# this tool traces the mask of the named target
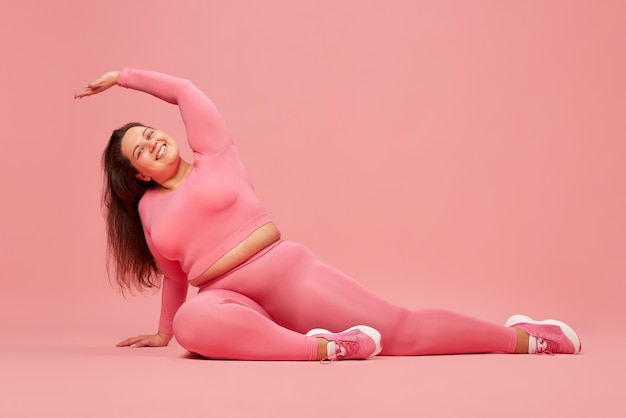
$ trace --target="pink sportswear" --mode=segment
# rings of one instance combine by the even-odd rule
[[[493,352],[514,352],[517,340],[516,330],[446,310],[436,309],[413,310],[398,306],[376,295],[340,271],[322,262],[307,248],[299,244],[282,240],[261,251],[244,263],[201,287],[197,295],[186,301],[189,278],[193,279],[258,227],[270,221],[263,207],[255,196],[219,113],[211,101],[188,81],[154,72],[124,69],[118,76],[118,85],[149,93],[179,107],[187,130],[188,141],[194,152],[193,171],[175,191],[162,195],[155,190],[148,191],[140,202],[139,209],[148,245],[164,276],[162,288],[162,310],[158,331],[174,335],[178,342],[189,351],[213,358],[247,360],[314,360],[317,352],[317,338],[305,334],[315,327],[337,332],[356,325],[368,325],[381,332],[382,355],[416,355]]]

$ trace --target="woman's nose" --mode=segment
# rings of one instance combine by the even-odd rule
[[[150,154],[151,154],[154,152],[156,145],[156,140],[146,140],[146,145],[148,149]]]

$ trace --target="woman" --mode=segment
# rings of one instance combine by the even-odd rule
[[[337,270],[322,263],[304,246],[284,240],[255,195],[222,118],[212,102],[189,81],[150,71],[124,69],[104,74],[74,96],[80,98],[100,93],[115,85],[144,92],[179,106],[193,154],[193,162],[182,160],[176,142],[166,133],[146,125],[132,122],[113,132],[103,157],[106,180],[104,199],[107,210],[108,243],[118,282],[124,288],[156,286],[162,272],[162,310],[157,334],[128,338],[117,346],[166,346],[173,337],[187,350],[209,358],[251,360],[324,360],[363,359],[378,355],[415,355],[494,352],[519,353],[579,353],[581,341],[571,327],[556,320],[536,321],[521,315],[510,317],[504,327],[446,310],[409,310],[385,301]],[[199,288],[197,295],[187,300],[188,285]]]

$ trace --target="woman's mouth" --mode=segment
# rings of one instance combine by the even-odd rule
[[[163,144],[158,152],[157,157],[156,155],[156,160],[158,160],[162,158],[165,154],[167,150],[167,146],[164,144]]]

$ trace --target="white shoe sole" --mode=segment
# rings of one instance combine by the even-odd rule
[[[381,341],[382,336],[381,336],[380,332],[373,328],[365,325],[357,325],[343,331],[340,333],[346,332],[357,329],[364,333],[374,340],[376,347],[374,353],[369,357],[373,357],[379,354],[382,350]],[[305,334],[308,336],[313,336],[321,334],[339,334],[337,333],[333,333],[325,329],[318,328],[310,330]]]
[[[559,326],[567,338],[571,341],[574,346],[575,350],[575,354],[580,353],[581,349],[581,343],[580,339],[574,330],[570,326],[565,323],[561,321],[551,319],[545,320],[535,320],[525,315],[513,315],[506,321],[505,326],[510,327],[517,324],[524,323],[534,324],[541,325],[554,325]]]

